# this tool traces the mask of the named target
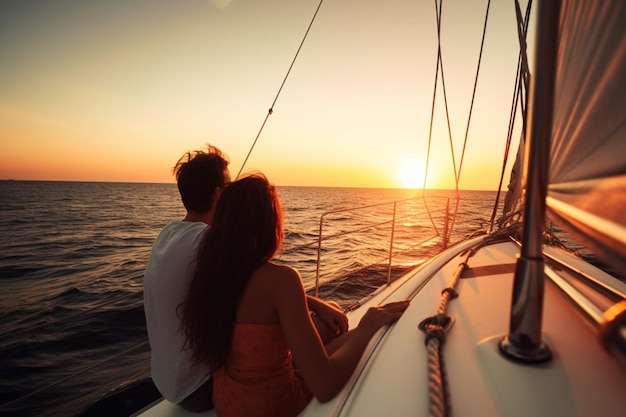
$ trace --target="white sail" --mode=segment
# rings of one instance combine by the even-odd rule
[[[621,1],[565,1],[562,6],[555,97],[553,134],[551,145],[548,200],[549,214],[586,246],[590,247],[600,259],[619,271],[624,271],[626,266],[626,190],[626,119],[626,102],[623,95],[626,90],[626,32],[622,29],[626,18],[626,3]]]

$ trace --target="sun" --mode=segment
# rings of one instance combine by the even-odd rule
[[[425,170],[425,165],[423,161],[416,157],[408,156],[404,156],[397,164],[397,180],[402,188],[408,188],[412,189],[417,188],[421,188],[424,186]]]

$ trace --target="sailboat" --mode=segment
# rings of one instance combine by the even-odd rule
[[[626,272],[626,111],[626,27],[626,3],[618,1],[561,0],[539,2],[537,13],[534,68],[529,69],[525,43],[527,24],[518,5],[518,31],[520,35],[519,98],[525,103],[522,141],[501,216],[489,230],[448,247],[404,275],[386,283],[346,312],[353,327],[369,307],[409,297],[411,305],[399,321],[379,332],[370,343],[350,381],[334,399],[323,404],[313,399],[300,417],[339,416],[564,416],[623,416],[626,410],[626,284],[613,275]],[[161,399],[135,414],[140,417],[189,416],[193,414]],[[553,232],[556,227],[566,232],[595,257],[593,262],[563,247]],[[214,412],[193,415],[215,416]]]

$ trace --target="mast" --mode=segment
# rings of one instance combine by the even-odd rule
[[[550,360],[552,355],[549,348],[542,341],[541,335],[545,281],[542,249],[545,224],[546,199],[548,176],[548,161],[552,128],[552,121],[560,5],[560,0],[547,0],[539,4],[535,53],[535,70],[531,78],[531,82],[525,148],[525,162],[522,189],[525,194],[521,253],[517,262],[513,285],[513,293],[510,317],[509,332],[500,343],[500,349],[507,357],[526,362],[536,363]]]

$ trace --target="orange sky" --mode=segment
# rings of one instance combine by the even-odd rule
[[[171,167],[185,151],[200,148],[207,143],[215,144],[230,156],[233,174],[239,170],[276,95],[319,1],[309,0],[144,2],[86,2],[75,0],[38,3],[37,9],[28,1],[0,2],[0,179],[67,180],[143,182],[172,182]],[[398,1],[325,1],[244,171],[261,170],[277,185],[392,187],[421,183],[427,148],[437,49],[434,2],[408,0]],[[461,189],[494,189],[498,186],[517,60],[513,2],[492,2],[486,43],[460,183]],[[443,4],[442,47],[455,158],[459,166],[487,1],[448,0]],[[454,188],[450,142],[440,94],[430,156],[429,188]]]

